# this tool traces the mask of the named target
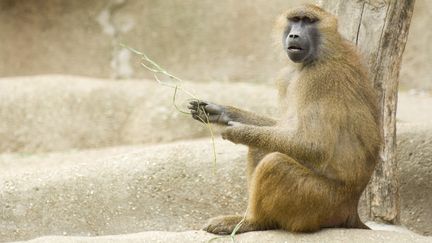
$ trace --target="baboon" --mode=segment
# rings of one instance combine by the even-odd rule
[[[357,208],[359,199],[371,176],[378,159],[382,139],[379,126],[379,112],[377,95],[358,54],[354,47],[337,32],[337,18],[316,5],[303,5],[288,11],[278,20],[277,29],[284,34],[282,39],[283,47],[290,60],[289,69],[277,81],[284,114],[278,121],[228,106],[224,106],[202,101],[192,101],[189,106],[193,117],[197,120],[205,120],[226,126],[221,134],[223,138],[233,142],[249,146],[248,160],[249,196],[245,219],[237,233],[273,229],[282,229],[294,232],[311,232],[330,227],[359,228],[367,229],[358,216]],[[230,234],[244,216],[231,215],[212,218],[204,229],[209,232],[219,234]]]

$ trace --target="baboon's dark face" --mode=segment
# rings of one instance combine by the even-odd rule
[[[284,33],[283,40],[284,47],[287,53],[289,58],[294,62],[299,63],[307,63],[312,61],[316,59],[317,55],[320,35],[317,26],[317,20],[306,17],[302,17],[301,16],[297,17],[289,18],[287,27]]]

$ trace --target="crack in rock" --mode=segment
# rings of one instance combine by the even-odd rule
[[[134,27],[135,23],[133,19],[129,17],[124,18],[116,23],[113,18],[116,11],[122,8],[126,4],[126,0],[110,0],[104,9],[99,14],[96,19],[101,27],[103,32],[111,38],[112,52],[110,64],[112,72],[112,78],[116,79],[125,78],[131,78],[134,72],[131,63],[131,54],[129,50],[119,47],[119,34],[128,32]]]

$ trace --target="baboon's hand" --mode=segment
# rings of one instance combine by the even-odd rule
[[[249,132],[248,129],[251,126],[248,126],[239,122],[231,121],[229,122],[228,123],[228,127],[223,130],[222,133],[222,138],[230,141],[237,144],[238,143],[243,143],[244,141],[244,137],[248,137]]]
[[[223,125],[228,125],[228,122],[233,121],[229,117],[227,113],[225,108],[223,106],[208,102],[194,100],[190,102],[188,107],[190,110],[193,118],[198,121],[203,122],[217,123]]]

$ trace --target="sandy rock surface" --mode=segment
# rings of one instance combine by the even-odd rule
[[[0,207],[3,212],[0,227],[0,240],[27,239],[48,234],[89,235],[120,234],[151,230],[168,230],[173,231],[199,229],[205,222],[207,218],[221,214],[240,214],[245,210],[247,196],[245,170],[246,147],[216,139],[217,162],[214,168],[211,139],[195,140],[161,145],[128,147],[81,151],[79,155],[58,153],[43,154],[11,159],[16,165],[5,172],[0,180]],[[432,130],[430,126],[412,125],[399,126],[398,156],[401,160],[401,175],[402,223],[410,229],[430,236],[432,221],[431,199],[432,163]],[[9,160],[11,155],[5,155],[0,158],[6,164]],[[365,211],[361,207],[360,211],[364,219]]]
[[[166,230],[175,231],[200,228],[209,217],[219,214],[223,211],[227,213],[242,213],[246,199],[246,182],[244,164],[246,148],[217,140],[217,164],[213,165],[212,144],[208,138],[202,141],[184,142],[131,149],[106,159],[99,160],[98,154],[106,153],[110,155],[110,149],[90,152],[89,156],[94,161],[81,162],[78,157],[58,154],[48,155],[45,160],[41,154],[35,158],[30,157],[13,160],[17,163],[27,164],[32,160],[33,166],[21,169],[17,168],[12,172],[2,175],[0,179],[0,208],[3,212],[0,218],[0,240],[26,239],[49,234],[96,235],[129,233],[147,230]],[[50,161],[52,166],[39,167],[37,161]],[[57,165],[57,161],[62,161],[61,165]]]
[[[207,128],[199,125],[188,116],[177,111],[172,104],[174,90],[158,84],[154,81],[137,80],[121,81],[115,81],[69,76],[46,75],[48,76],[0,78],[0,133],[2,137],[0,141],[0,152],[37,152],[61,150],[91,148],[140,143],[152,143],[172,141],[187,138],[196,138],[210,135]],[[261,85],[242,83],[211,83],[207,84],[185,83],[184,88],[193,92],[201,99],[238,106],[255,111],[262,114],[277,114],[276,108],[268,109],[277,103],[276,91],[269,85]],[[185,109],[189,97],[181,94],[179,90],[178,104]],[[256,94],[251,101],[250,94]]]
[[[427,124],[423,123],[412,123],[410,124],[401,124],[398,126],[397,153],[397,157],[399,161],[401,188],[400,186],[401,200],[401,213],[402,223],[411,229],[424,234],[432,235],[432,145],[432,127],[431,123]]]
[[[311,242],[330,243],[339,242],[362,243],[380,243],[384,242],[401,243],[424,243],[432,241],[432,237],[425,237],[414,234],[383,231],[332,229],[328,229],[312,234],[294,234],[282,231],[271,231],[251,232],[235,236],[235,242],[254,243],[262,242],[283,243],[287,242],[300,243]],[[218,236],[201,231],[172,232],[156,231],[150,231],[136,234],[93,237],[72,237],[50,236],[28,241],[32,243],[49,243],[62,242],[81,243],[132,242],[152,242],[157,243],[174,242],[191,243],[206,242]],[[217,243],[228,242],[232,242],[231,238],[227,237],[222,237],[218,239],[211,241]]]

